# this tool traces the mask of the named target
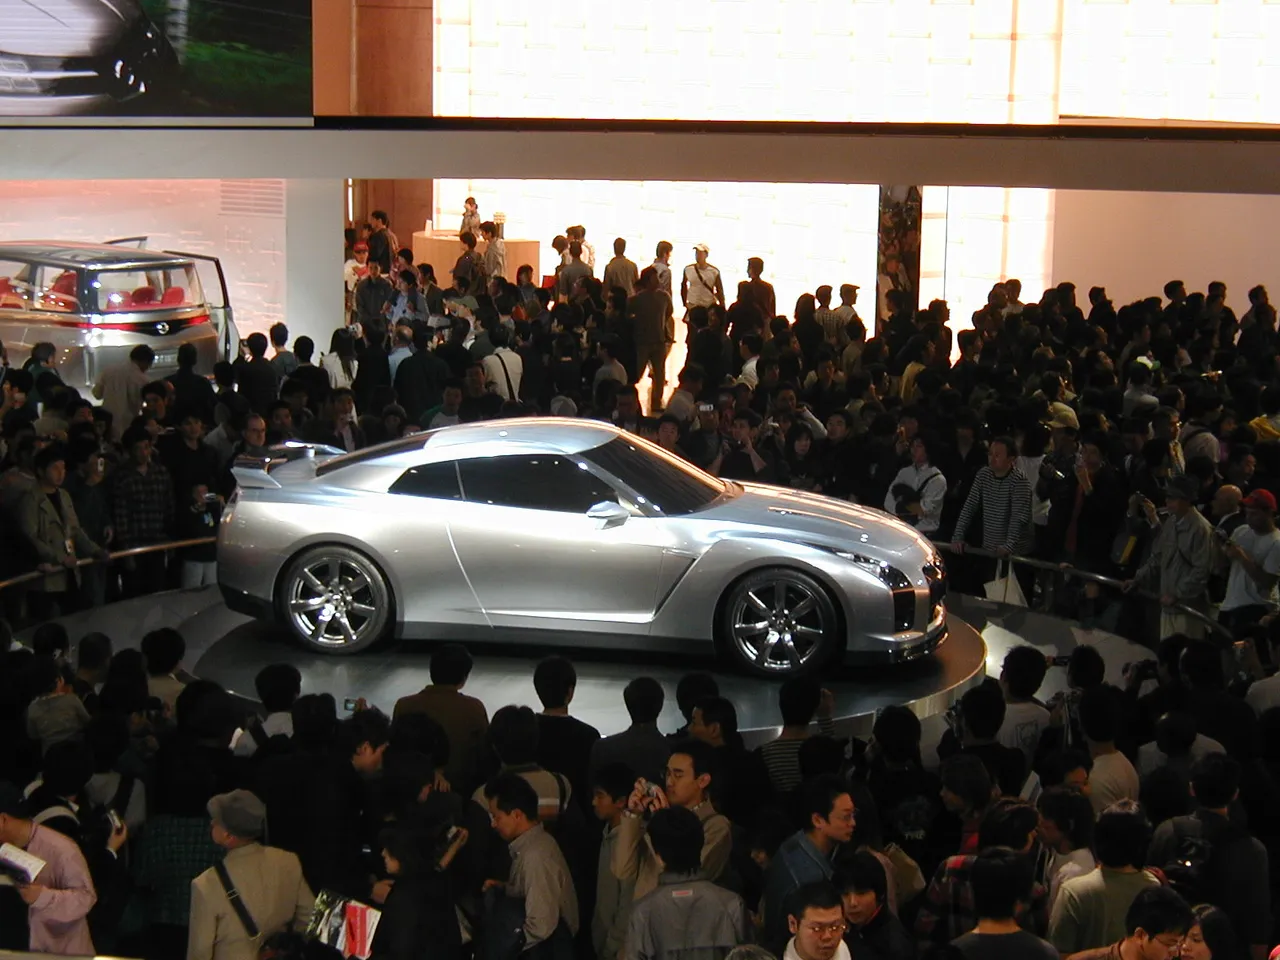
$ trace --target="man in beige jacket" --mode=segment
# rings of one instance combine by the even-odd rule
[[[671,806],[680,806],[692,810],[702,823],[704,834],[699,878],[715,882],[720,878],[728,863],[732,840],[729,821],[715,810],[710,798],[712,753],[710,747],[698,741],[688,740],[674,746],[667,765],[665,793],[660,787],[642,780],[637,782],[619,827],[611,865],[614,876],[623,881],[634,881],[634,899],[639,900],[657,887],[662,868],[647,835],[647,819],[657,810]]]
[[[211,798],[208,805],[214,842],[228,851],[224,863],[227,878],[257,931],[250,931],[241,919],[216,868],[210,868],[195,879],[191,886],[191,906],[187,960],[257,960],[260,946],[267,937],[286,930],[304,932],[313,914],[314,898],[303,877],[300,863],[295,854],[261,844],[266,821],[266,806],[250,791],[237,790]]]

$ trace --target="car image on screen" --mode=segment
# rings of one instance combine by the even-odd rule
[[[936,549],[914,529],[885,513],[826,497],[762,485],[722,481],[608,422],[533,417],[472,423],[421,433],[348,454],[330,447],[294,443],[234,464],[238,487],[221,520],[218,553],[219,586],[230,609],[285,625],[297,641],[315,652],[355,654],[388,637],[555,643],[589,648],[718,653],[732,664],[757,676],[782,677],[812,673],[841,660],[903,661],[930,653],[946,635],[945,572]]]
[[[0,116],[66,116],[109,113],[124,109],[136,109],[174,94],[179,75],[176,54],[162,30],[153,23],[136,0],[0,0]]]

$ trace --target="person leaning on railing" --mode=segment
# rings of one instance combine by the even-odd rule
[[[1160,526],[1150,554],[1137,571],[1133,579],[1124,582],[1126,593],[1136,588],[1157,589],[1161,600],[1160,639],[1179,633],[1195,638],[1204,636],[1203,622],[1185,612],[1174,609],[1177,604],[1184,604],[1194,609],[1203,607],[1213,559],[1213,526],[1193,507],[1198,485],[1193,477],[1175,476],[1167,481],[1165,491],[1168,514]],[[1155,512],[1152,506],[1147,512],[1149,517]]]

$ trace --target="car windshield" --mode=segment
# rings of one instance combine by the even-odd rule
[[[628,436],[615,438],[600,446],[580,453],[581,457],[609,473],[628,486],[654,510],[666,516],[685,515],[705,508],[725,493],[726,485],[721,481],[647,441]]]
[[[89,286],[97,292],[98,310],[104,312],[129,312],[196,307],[204,304],[204,297],[199,278],[193,264],[179,265],[162,265],[157,267],[99,271]]]

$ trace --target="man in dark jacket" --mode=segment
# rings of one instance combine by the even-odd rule
[[[1251,949],[1254,956],[1265,956],[1271,941],[1271,903],[1268,893],[1269,864],[1267,849],[1242,825],[1231,821],[1229,807],[1238,799],[1241,770],[1239,762],[1223,753],[1209,753],[1192,767],[1191,790],[1200,808],[1192,815],[1172,818],[1158,826],[1148,850],[1147,864],[1169,871],[1169,864],[1191,862],[1190,850],[1200,849],[1200,841],[1209,841],[1208,857],[1202,864],[1193,903],[1202,899],[1227,912],[1240,944]]]
[[[430,329],[420,325],[415,331],[413,337],[415,352],[400,362],[395,374],[394,387],[398,401],[404,409],[409,420],[417,422],[424,412],[440,404],[445,385],[451,376],[450,366],[430,349],[432,336]]]
[[[915,942],[887,903],[887,878],[884,865],[873,853],[863,850],[853,855],[847,866],[837,870],[833,882],[841,894],[848,928],[844,938],[853,957],[872,957],[878,960],[914,960],[916,953]]]
[[[246,342],[250,355],[249,361],[236,364],[236,382],[238,390],[248,402],[252,411],[265,417],[271,402],[278,397],[278,377],[275,369],[265,356],[269,345],[266,335],[255,333],[248,337]]]

